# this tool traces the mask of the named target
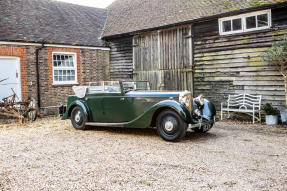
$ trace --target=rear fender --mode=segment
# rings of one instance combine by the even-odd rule
[[[80,109],[82,109],[84,113],[87,118],[87,121],[90,121],[90,115],[91,117],[89,108],[83,101],[79,100],[76,100],[74,101],[70,104],[66,110],[65,114],[63,115],[62,120],[68,119],[69,118],[74,107],[78,106],[82,108]]]

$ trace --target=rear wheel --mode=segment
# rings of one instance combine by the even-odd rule
[[[85,123],[86,125],[87,120],[86,119],[85,113],[83,111],[81,107],[77,106],[72,110],[71,115],[71,121],[74,128],[78,130],[85,130],[86,128]]]
[[[176,141],[180,139],[185,136],[187,127],[187,123],[178,115],[178,113],[172,110],[164,110],[158,115],[156,123],[158,135],[159,134],[164,140],[169,141]]]

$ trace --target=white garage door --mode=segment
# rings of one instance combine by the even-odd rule
[[[22,100],[21,99],[21,87],[20,68],[20,60],[19,58],[11,57],[0,57],[0,98],[2,102],[2,99],[9,96],[13,94],[11,88],[14,90],[18,97],[18,101]]]

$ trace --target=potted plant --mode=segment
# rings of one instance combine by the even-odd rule
[[[285,108],[280,111],[282,123],[285,125],[287,124],[287,78],[287,37],[285,34],[283,41],[273,43],[271,47],[266,50],[261,56],[263,60],[267,62],[271,65],[276,67],[283,77],[285,86]]]
[[[263,109],[266,115],[266,124],[269,125],[277,125],[278,123],[278,116],[279,112],[278,109],[274,108],[270,103],[266,103],[263,107]]]

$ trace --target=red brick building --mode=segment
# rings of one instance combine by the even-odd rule
[[[103,41],[99,40],[106,17],[106,10],[75,5],[55,1],[45,0],[38,1],[36,0],[6,0],[0,2],[1,11],[0,26],[0,80],[7,79],[0,84],[0,99],[12,93],[11,88],[16,91],[20,99],[24,100],[30,97],[40,100],[38,105],[42,108],[48,108],[59,105],[66,102],[67,95],[71,94],[72,86],[79,84],[85,84],[92,81],[103,80],[109,80],[109,49]]]

